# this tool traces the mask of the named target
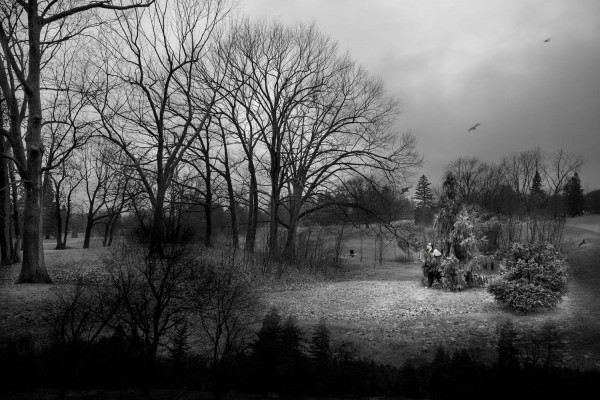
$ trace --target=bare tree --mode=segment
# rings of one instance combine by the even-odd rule
[[[197,261],[183,248],[167,246],[162,257],[150,254],[149,249],[125,245],[115,248],[112,258],[106,261],[110,277],[108,293],[112,293],[112,297],[118,300],[119,305],[114,318],[109,321],[109,325],[115,330],[120,325],[126,337],[139,340],[144,359],[143,372],[143,392],[148,395],[153,379],[157,355],[160,348],[173,330],[184,322],[189,299],[187,288],[190,280],[190,270]]]
[[[553,153],[548,155],[543,170],[546,181],[551,195],[556,196],[560,193],[564,186],[568,177],[574,173],[579,171],[584,164],[584,160],[582,156],[578,154],[569,153],[561,149]]]
[[[102,221],[108,226],[114,223],[115,219],[122,211],[128,199],[128,185],[130,179],[122,152],[118,147],[98,139],[89,142],[81,153],[79,175],[84,187],[84,193],[86,197],[87,214],[83,248],[89,248],[91,234],[94,226]]]
[[[447,166],[446,170],[452,172],[456,179],[457,190],[461,200],[467,203],[471,203],[477,200],[487,184],[485,179],[488,174],[488,165],[482,162],[476,157],[461,157],[452,162]]]
[[[234,26],[230,37],[220,47],[222,67],[231,70],[222,86],[225,96],[216,106],[228,122],[227,128],[237,136],[248,159],[247,164],[250,175],[250,216],[258,209],[258,182],[254,159],[258,159],[267,176],[268,208],[270,216],[269,239],[269,252],[274,255],[278,252],[278,226],[282,224],[289,229],[285,253],[293,254],[297,225],[301,218],[311,213],[313,207],[304,208],[318,195],[332,189],[334,183],[354,172],[375,169],[391,178],[398,178],[412,166],[418,165],[420,159],[413,150],[414,140],[411,135],[405,135],[395,144],[391,124],[398,110],[398,103],[385,95],[382,82],[372,78],[347,57],[338,55],[337,45],[312,26],[285,27],[278,23],[253,23],[243,19]],[[288,223],[283,221],[280,214],[282,205],[287,208]]]
[[[52,182],[54,186],[55,204],[55,215],[57,224],[56,249],[66,249],[66,246],[73,203],[72,201],[74,192],[82,181],[82,176],[76,172],[78,168],[71,162],[64,162],[60,168],[60,173],[56,173],[51,176]]]
[[[215,96],[201,85],[202,79],[197,79],[198,65],[203,58],[212,32],[229,10],[226,2],[220,0],[168,1],[155,1],[150,8],[142,10],[137,9],[128,17],[118,15],[118,25],[108,33],[117,39],[123,46],[115,45],[115,41],[104,43],[104,58],[97,61],[98,74],[92,85],[98,93],[93,103],[100,118],[101,129],[105,138],[120,147],[137,174],[137,178],[143,187],[153,215],[150,243],[153,252],[162,253],[165,226],[165,199],[177,168],[195,139],[198,132],[205,128]],[[193,96],[204,98],[204,103],[201,111]]]
[[[506,183],[508,183],[517,195],[520,197],[527,195],[530,191],[533,180],[536,170],[541,170],[544,166],[543,154],[540,148],[519,152],[515,152],[508,156],[503,158],[500,164],[504,172]]]
[[[144,2],[135,2],[114,6],[111,1],[98,1],[77,5],[69,1],[51,0],[29,0],[23,1],[3,2],[0,6],[0,88],[6,101],[10,121],[9,129],[2,128],[2,135],[8,139],[13,150],[12,154],[3,153],[2,157],[11,157],[24,184],[25,198],[23,232],[23,261],[18,282],[42,283],[51,281],[45,267],[41,237],[42,173],[43,158],[45,147],[42,136],[43,116],[42,97],[42,82],[44,67],[57,51],[71,39],[100,23],[101,19],[93,19],[90,10],[99,9],[123,10],[148,5]],[[26,124],[26,132],[24,138],[20,129]]]

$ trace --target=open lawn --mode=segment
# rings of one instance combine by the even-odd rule
[[[375,262],[373,237],[362,236],[363,261],[360,261],[361,237],[359,232],[347,231],[342,252],[346,264],[337,271],[334,279],[293,290],[273,290],[262,293],[262,309],[256,311],[262,315],[272,307],[276,307],[282,316],[293,315],[307,335],[320,319],[324,319],[331,330],[334,347],[344,342],[351,342],[360,355],[393,365],[400,365],[410,356],[431,357],[439,344],[451,349],[468,348],[480,353],[480,358],[490,360],[494,358],[497,339],[497,326],[509,318],[519,330],[539,329],[546,321],[553,321],[563,329],[564,358],[568,365],[584,368],[600,368],[600,220],[600,216],[584,216],[568,220],[565,229],[564,251],[572,268],[568,295],[556,309],[528,315],[518,315],[510,313],[494,302],[484,289],[472,289],[456,293],[427,289],[421,285],[421,267],[418,261],[401,263],[397,261],[400,254],[393,243],[386,245],[382,264]],[[100,259],[106,251],[100,247],[83,250],[80,240],[68,243],[71,248],[62,251],[52,250],[55,244],[49,241],[45,244],[48,270],[56,285],[14,285],[20,265],[0,268],[0,331],[7,333],[39,329],[39,309],[58,286],[71,284],[77,271],[91,275],[101,267]],[[349,257],[349,249],[354,249],[357,255]],[[584,238],[587,244],[578,247]]]

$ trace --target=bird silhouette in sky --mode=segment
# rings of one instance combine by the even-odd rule
[[[468,132],[470,132],[476,130],[477,127],[481,125],[482,124],[478,123],[476,124],[470,128],[469,127]]]
[[[582,242],[580,242],[578,246],[579,248],[583,245],[586,244],[586,240],[584,239],[583,238]]]
[[[544,43],[548,43],[551,39],[549,37],[545,39],[544,42]]]

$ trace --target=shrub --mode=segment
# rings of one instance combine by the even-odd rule
[[[436,282],[433,286],[453,291],[459,291],[469,287],[485,286],[486,279],[478,274],[481,269],[480,263],[475,256],[481,246],[485,245],[486,241],[485,236],[481,236],[477,229],[477,214],[473,211],[464,206],[453,218],[452,226],[448,225],[448,221],[442,218],[441,213],[436,224],[437,233],[433,236],[440,239],[445,249],[446,258],[433,265]],[[431,271],[432,266],[425,264],[425,275]]]
[[[541,242],[531,245],[526,245],[515,243],[505,255],[505,266],[500,276],[488,286],[488,291],[494,296],[495,300],[502,303],[512,310],[520,312],[528,312],[543,308],[554,307],[561,299],[566,290],[566,266],[565,261],[560,252],[555,249],[551,244]]]

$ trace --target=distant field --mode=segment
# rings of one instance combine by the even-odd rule
[[[342,250],[343,267],[338,269],[333,280],[314,284],[301,289],[264,292],[262,296],[262,309],[256,311],[261,315],[274,306],[283,316],[294,315],[307,334],[320,319],[324,319],[332,331],[334,346],[346,342],[352,342],[359,353],[381,362],[398,365],[411,356],[431,357],[439,344],[452,349],[468,348],[479,353],[483,359],[492,359],[495,355],[498,324],[511,319],[518,328],[527,330],[539,327],[546,321],[555,321],[564,331],[565,359],[568,364],[584,368],[600,368],[600,238],[600,216],[584,216],[567,220],[563,249],[571,264],[571,276],[568,295],[556,309],[531,315],[514,315],[501,308],[484,289],[472,289],[457,293],[446,292],[424,288],[420,282],[421,270],[419,261],[399,262],[399,256],[404,255],[393,242],[384,243],[384,255],[382,265],[375,257],[375,240],[368,230],[348,227],[344,234]],[[94,241],[90,250],[82,250],[82,238],[69,241],[67,250],[53,250],[55,241],[44,241],[49,272],[56,285],[14,285],[20,266],[16,265],[0,269],[0,330],[7,332],[36,329],[39,325],[39,309],[58,287],[71,284],[75,272],[88,272],[101,267],[101,258],[111,250],[101,248],[101,243]],[[349,256],[352,248],[356,256]],[[586,244],[578,246],[585,238]]]

